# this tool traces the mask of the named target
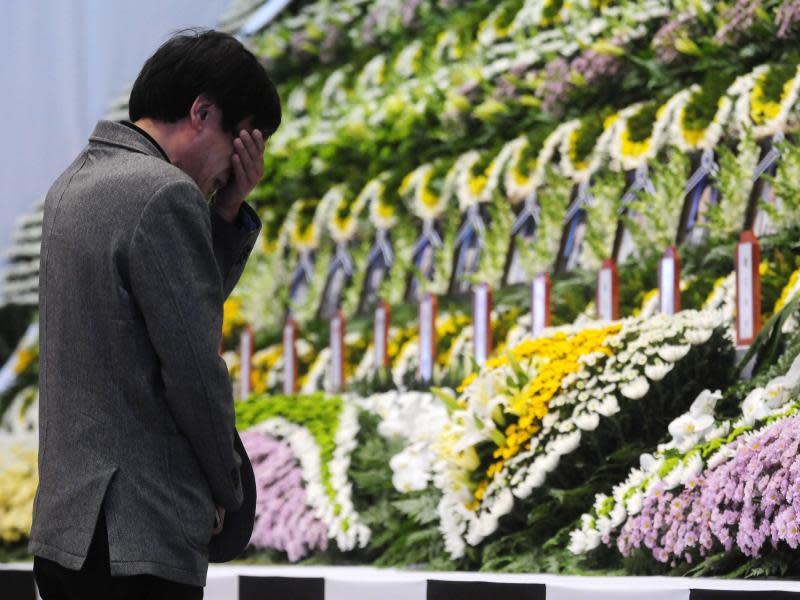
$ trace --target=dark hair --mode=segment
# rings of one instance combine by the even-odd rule
[[[199,95],[204,94],[221,109],[224,130],[233,132],[239,122],[248,117],[253,117],[253,127],[268,136],[276,130],[281,120],[280,100],[275,87],[265,70],[256,57],[232,36],[218,31],[190,29],[177,32],[146,61],[133,86],[129,102],[130,121],[146,118],[173,123],[188,116],[192,104]]]

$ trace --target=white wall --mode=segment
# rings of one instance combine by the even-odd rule
[[[44,196],[51,183],[66,167],[85,144],[97,120],[105,115],[111,103],[136,76],[143,63],[175,29],[192,26],[213,27],[229,6],[231,0],[0,0],[0,266],[6,261],[5,252],[9,247],[16,217],[27,213],[35,202]]]

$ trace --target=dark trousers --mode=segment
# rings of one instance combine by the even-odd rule
[[[34,575],[42,600],[201,600],[203,596],[203,588],[178,583],[150,575],[122,576],[110,576],[110,569],[107,528],[102,509],[85,563],[79,571],[70,570],[52,561],[39,557],[34,557]]]

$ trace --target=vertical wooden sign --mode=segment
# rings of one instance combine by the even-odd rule
[[[419,379],[423,381],[431,381],[433,376],[436,352],[436,330],[435,326],[437,310],[437,299],[432,293],[426,293],[420,301],[419,308],[419,362],[418,371]]]
[[[490,286],[486,283],[481,283],[476,286],[473,293],[473,330],[474,352],[475,360],[479,366],[483,364],[491,353],[492,347],[491,313],[492,307],[492,291]]]
[[[759,269],[760,261],[760,246],[757,238],[751,229],[741,233],[739,242],[736,247],[735,257],[736,273],[736,329],[738,346],[746,346],[752,343],[758,334],[760,329],[761,299],[760,273]]]
[[[246,324],[241,333],[240,348],[239,397],[243,399],[249,395],[251,390],[252,358],[254,351],[254,333],[251,324]]]
[[[384,300],[379,300],[374,315],[373,345],[375,354],[375,370],[389,367],[388,344],[388,340],[390,320],[390,305]]]
[[[298,389],[296,340],[297,334],[297,325],[295,320],[290,316],[287,320],[283,330],[283,355],[284,361],[283,384],[283,390],[284,394],[296,394]]]
[[[551,286],[549,274],[540,271],[534,278],[531,285],[531,327],[532,335],[536,338],[551,322],[551,315],[550,296]]]
[[[603,262],[597,276],[596,293],[596,299],[597,315],[598,319],[608,321],[619,319],[619,288],[618,273],[616,262],[612,259],[606,259]]]
[[[661,313],[672,315],[680,311],[681,307],[680,284],[680,274],[681,268],[679,252],[675,246],[670,246],[664,253],[659,262],[658,274],[659,296],[659,309]]]
[[[330,324],[330,340],[329,342],[331,351],[330,374],[330,379],[332,391],[337,392],[341,391],[345,383],[345,349],[344,342],[345,318],[341,309],[337,309],[332,318]]]

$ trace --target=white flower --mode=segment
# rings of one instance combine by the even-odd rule
[[[626,509],[629,515],[633,516],[637,514],[642,510],[643,504],[643,496],[641,492],[636,492],[630,497],[628,499],[626,503]]]
[[[728,435],[730,431],[731,427],[730,421],[724,421],[717,426],[710,429],[706,432],[704,437],[705,441],[711,441],[722,438]]]
[[[569,551],[575,555],[582,554],[587,550],[587,537],[583,530],[577,529],[570,532],[570,541],[568,547]]]
[[[663,464],[663,457],[656,458],[651,454],[645,453],[640,456],[640,466],[643,472],[647,473],[652,474],[659,470]]]
[[[557,456],[562,456],[571,453],[580,445],[581,435],[580,431],[574,431],[574,432],[557,437],[552,444],[553,453]]]
[[[611,520],[607,517],[599,517],[596,522],[597,528],[598,533],[602,536],[610,534],[611,528]]]
[[[694,329],[684,332],[684,337],[686,341],[693,345],[698,345],[703,344],[708,341],[713,333],[713,330],[709,329]]]
[[[623,524],[627,518],[627,514],[625,508],[622,504],[616,504],[612,510],[609,516],[612,528],[616,528]]]
[[[599,424],[599,415],[596,413],[584,413],[574,418],[575,425],[579,428],[585,431],[592,431],[596,429]]]
[[[722,397],[722,392],[718,390],[711,392],[710,390],[704,389],[697,397],[692,404],[689,411],[692,415],[696,416],[705,415],[703,414],[713,415],[716,404]]]
[[[661,381],[674,367],[674,363],[657,362],[659,363],[646,365],[644,369],[647,378],[653,381]]]
[[[616,396],[608,393],[597,408],[597,412],[603,416],[608,417],[612,416],[618,413],[620,409]]]
[[[649,390],[649,385],[646,378],[642,377],[638,377],[620,387],[620,391],[624,397],[634,400],[639,399],[646,395]]]
[[[509,488],[505,487],[500,492],[490,511],[494,516],[498,518],[511,512],[513,508],[514,502],[513,494]]]
[[[709,469],[715,469],[723,463],[732,458],[736,455],[736,451],[728,445],[719,448],[708,460],[707,465]]]
[[[688,437],[697,438],[702,435],[713,426],[715,422],[713,416],[708,414],[702,414],[695,416],[690,413],[686,413],[672,421],[668,427],[669,434],[678,442]]]
[[[764,388],[756,388],[748,394],[742,404],[742,410],[743,420],[746,425],[752,425],[758,420],[768,416],[769,410],[764,400]]]
[[[676,465],[663,479],[666,489],[673,489],[682,483],[683,477],[683,469],[681,465]]]
[[[691,348],[689,344],[677,346],[678,345],[666,346],[658,350],[658,355],[664,360],[671,363],[679,361],[688,353]]]
[[[601,540],[599,532],[595,530],[590,530],[586,532],[586,550],[588,551],[597,548],[599,545]]]
[[[789,399],[792,389],[790,380],[785,376],[780,376],[770,381],[766,386],[764,390],[763,399],[767,407],[772,408],[777,408],[783,405]]]
[[[684,485],[688,484],[692,479],[696,477],[702,472],[704,465],[703,461],[699,453],[694,453],[689,458],[684,461],[684,466],[681,472],[681,483]]]

